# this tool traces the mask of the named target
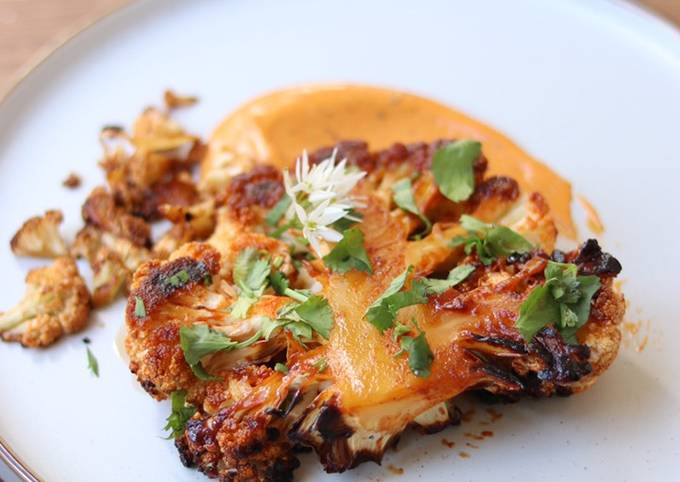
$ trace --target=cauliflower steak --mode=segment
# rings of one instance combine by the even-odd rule
[[[384,453],[409,426],[430,434],[460,419],[454,399],[463,392],[480,391],[508,400],[578,393],[590,387],[615,359],[620,340],[619,325],[625,309],[624,299],[612,286],[622,266],[592,239],[568,253],[555,249],[557,232],[547,204],[539,193],[522,193],[513,178],[486,176],[487,160],[474,145],[445,141],[400,145],[372,153],[362,141],[347,141],[304,157],[296,167],[297,183],[261,165],[233,177],[215,211],[215,231],[207,241],[184,244],[165,260],[146,261],[134,274],[126,314],[130,367],[144,388],[158,400],[181,392],[196,410],[174,434],[182,462],[222,481],[289,481],[299,463],[294,453],[301,448],[313,448],[327,472],[342,472],[368,460],[380,463]],[[462,187],[442,177],[441,163],[461,160]],[[301,198],[299,193],[313,184],[322,187]],[[335,223],[349,219],[348,227]]]

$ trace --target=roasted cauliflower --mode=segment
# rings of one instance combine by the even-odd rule
[[[59,226],[63,220],[63,216],[60,210],[51,210],[46,212],[43,216],[32,217],[26,221],[13,237],[10,243],[12,251],[18,255],[49,258],[53,258],[66,255],[67,251],[66,244],[59,231]]]
[[[557,232],[546,202],[537,192],[523,196],[516,181],[505,177],[486,177],[486,159],[474,145],[462,155],[466,182],[461,195],[437,178],[435,164],[441,162],[442,150],[464,148],[450,141],[401,145],[372,153],[364,142],[352,141],[315,152],[296,166],[297,185],[271,168],[260,166],[232,177],[217,210],[215,231],[205,242],[183,245],[165,261],[147,261],[135,273],[126,314],[130,367],[144,388],[158,400],[180,391],[196,411],[174,437],[182,462],[222,481],[263,481],[292,480],[298,446],[314,448],[327,472],[341,472],[368,460],[378,462],[409,426],[430,434],[460,420],[454,399],[463,392],[480,391],[505,400],[573,394],[589,388],[612,362],[618,349],[625,300],[611,285],[622,266],[592,239],[570,253],[554,250]],[[345,227],[334,223],[351,218]]]
[[[26,277],[27,288],[23,299],[14,307],[0,315],[0,334],[5,341],[16,341],[27,347],[46,347],[64,335],[79,331],[86,326],[90,310],[90,300],[88,291],[74,261],[67,257],[59,257],[49,266],[31,270]]]
[[[93,273],[92,299],[95,307],[102,307],[113,301],[117,295],[125,290],[131,280],[133,271],[143,262],[151,257],[150,249],[151,243],[150,225],[142,219],[126,212],[122,207],[118,206],[110,193],[104,187],[98,187],[90,194],[83,206],[83,216],[86,226],[79,231],[71,249],[73,255],[88,261]]]
[[[186,206],[196,203],[198,199],[197,191],[191,178],[191,169],[202,156],[203,147],[198,137],[187,134],[181,126],[170,118],[169,114],[156,108],[151,107],[146,109],[136,121],[130,134],[120,127],[107,127],[102,132],[101,138],[104,149],[104,158],[101,163],[106,173],[108,184],[117,202],[129,212],[150,220],[157,219],[161,216],[157,208],[164,203]]]

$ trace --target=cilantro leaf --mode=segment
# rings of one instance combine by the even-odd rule
[[[327,300],[321,296],[315,295],[309,297],[306,301],[298,305],[294,310],[296,314],[300,317],[302,321],[308,325],[315,331],[320,334],[323,338],[328,339],[333,325],[333,312]]]
[[[405,283],[408,276],[414,268],[410,265],[406,270],[394,279],[387,288],[373,303],[367,310],[363,317],[382,332],[393,326],[398,311],[402,308],[413,305],[427,303],[426,286],[423,280],[414,280],[409,291],[401,291]]]
[[[277,271],[270,274],[269,281],[270,284],[276,293],[280,295],[284,295],[289,288],[289,281],[285,275],[281,271]]]
[[[432,224],[428,218],[423,214],[416,204],[412,188],[412,183],[408,177],[397,182],[392,185],[393,199],[396,205],[403,210],[415,215],[420,219],[424,226],[423,232],[418,233],[418,237],[426,236],[432,230]]]
[[[167,283],[173,287],[178,288],[183,286],[189,281],[190,277],[188,272],[186,269],[182,269],[172,275],[167,279]]]
[[[400,337],[405,334],[411,331],[411,328],[399,322],[398,322],[396,323],[395,323],[392,336],[395,341]]]
[[[483,222],[469,215],[462,215],[460,219],[461,226],[468,231],[468,236],[464,237],[458,236],[451,241],[453,246],[464,245],[465,253],[469,255],[475,250],[481,262],[488,266],[497,257],[510,255],[514,253],[523,253],[528,252],[533,248],[532,244],[519,234],[507,227],[489,224]]]
[[[266,287],[271,269],[271,265],[269,260],[258,255],[257,251],[253,248],[247,248],[239,253],[233,269],[233,277],[235,284],[240,288],[240,296],[231,307],[232,313],[235,317],[245,318],[250,308],[262,295]]]
[[[531,341],[537,332],[547,325],[553,324],[568,343],[576,343],[576,331],[588,321],[590,313],[592,298],[600,288],[601,284],[598,276],[578,276],[576,265],[549,261],[544,271],[546,280],[544,284],[533,289],[521,306],[519,316],[515,323],[523,337],[527,342]]]
[[[191,418],[197,410],[193,405],[186,405],[186,391],[184,390],[173,391],[171,395],[171,414],[167,417],[166,422],[167,422],[163,430],[170,431],[167,439],[180,437],[183,434],[186,424]]]
[[[274,367],[274,370],[279,372],[285,375],[288,374],[289,370],[287,366],[285,364],[281,363],[276,363]]]
[[[287,288],[286,293],[295,293],[305,300],[300,303],[291,303],[283,307],[279,312],[277,320],[263,319],[260,331],[261,336],[267,340],[272,336],[273,332],[280,328],[287,330],[301,343],[312,339],[314,330],[327,340],[334,321],[331,307],[326,299],[318,295],[308,296]]]
[[[96,358],[92,352],[89,347],[85,349],[87,353],[88,368],[91,372],[91,373],[97,377],[99,377],[99,371],[98,362]]]
[[[275,227],[286,212],[290,206],[292,202],[291,198],[286,194],[284,194],[274,207],[268,213],[265,218],[265,222],[271,227]]]
[[[418,336],[414,337],[403,336],[400,340],[402,350],[408,354],[408,365],[412,372],[418,377],[428,377],[430,374],[430,369],[434,356],[425,337],[425,333],[421,331]]]
[[[141,319],[146,317],[146,310],[144,302],[142,298],[138,296],[135,296],[135,308],[134,312],[136,318]]]
[[[434,154],[432,162],[432,171],[436,183],[442,195],[455,202],[467,200],[474,191],[474,162],[481,154],[481,143],[470,140],[461,140],[450,144],[440,149]]]
[[[317,359],[313,364],[313,367],[317,369],[318,373],[322,373],[327,369],[328,365],[326,358],[322,358]]]
[[[251,337],[240,342],[232,340],[226,335],[210,328],[204,324],[195,324],[191,326],[184,326],[180,328],[180,345],[187,363],[198,378],[202,380],[212,380],[217,378],[208,374],[201,363],[201,359],[206,356],[225,350],[226,351],[248,347],[258,341],[263,337],[262,330],[258,331]]]
[[[503,226],[495,226],[488,231],[485,240],[488,251],[495,256],[507,256],[514,253],[523,253],[528,252],[533,249],[533,245],[518,233],[507,227]]]
[[[601,287],[601,283],[598,277],[593,274],[588,276],[578,276],[579,286],[581,296],[578,301],[567,305],[574,314],[578,321],[572,326],[565,326],[561,331],[563,338],[570,343],[576,343],[576,333],[580,327],[584,325],[589,320],[592,299],[595,294]]]
[[[431,279],[427,278],[423,280],[428,294],[440,294],[465,280],[471,273],[475,271],[475,267],[472,265],[460,265],[451,270],[446,280],[438,279]]]
[[[372,273],[372,267],[364,246],[364,236],[361,230],[357,228],[351,228],[343,231],[343,238],[335,246],[328,255],[323,257],[324,264],[330,269],[338,273],[345,273],[353,269],[370,273]]]
[[[469,232],[486,232],[492,228],[493,228],[493,224],[486,223],[474,217],[469,215],[463,214],[460,218],[459,222],[462,227]]]
[[[549,323],[553,323],[560,317],[559,306],[554,300],[550,293],[549,286],[541,285],[532,290],[520,307],[519,317],[515,324],[523,338],[528,342],[532,340],[536,333]]]

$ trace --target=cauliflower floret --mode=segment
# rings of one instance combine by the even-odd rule
[[[73,259],[66,257],[59,257],[49,266],[31,270],[26,277],[27,289],[23,298],[16,306],[0,315],[0,334],[5,341],[16,341],[27,347],[46,347],[65,334],[76,332],[84,328],[87,322],[90,310],[90,300],[88,291]]]
[[[60,210],[49,210],[42,216],[33,217],[27,220],[17,232],[12,239],[10,243],[12,251],[17,255],[50,258],[67,255],[67,250],[66,245],[59,231],[59,226],[63,220],[63,216]]]
[[[150,257],[149,251],[145,248],[136,245],[127,239],[103,231],[93,226],[86,226],[77,235],[72,250],[74,256],[86,259],[90,265],[93,272],[92,300],[95,307],[102,307],[107,305],[115,299],[118,294],[127,289],[133,273],[135,269]]]
[[[159,209],[163,217],[174,224],[154,245],[153,252],[166,259],[170,254],[182,245],[191,241],[202,240],[209,236],[215,230],[215,202],[212,200],[209,200],[187,207],[165,204],[160,206]]]
[[[502,219],[501,223],[507,225],[512,229],[522,235],[533,244],[548,252],[552,252],[556,243],[557,235],[557,228],[550,212],[550,208],[542,195],[538,193],[531,193],[525,201],[518,204],[518,208],[515,209]]]
[[[123,262],[115,252],[107,247],[103,246],[96,254],[91,266],[93,271],[93,285],[92,300],[95,308],[103,307],[111,303],[117,296],[122,291],[126,288],[130,277],[130,273],[126,268]]]
[[[154,397],[162,400],[172,391],[182,389],[192,390],[199,384],[186,361],[179,341],[179,328],[205,323],[234,340],[243,341],[253,336],[262,328],[263,318],[275,319],[278,310],[290,302],[290,298],[265,294],[251,309],[249,319],[231,317],[230,310],[238,295],[222,274],[220,255],[214,248],[205,243],[187,243],[165,261],[153,260],[144,264],[135,272],[131,287],[126,315],[128,330],[126,345],[131,371],[136,374],[143,387]],[[286,337],[280,334],[233,352],[226,351],[205,357],[204,368],[210,373],[223,374],[244,361],[255,362],[266,361],[286,348]],[[186,282],[169,282],[171,278],[181,272],[187,277]],[[139,306],[143,307],[140,315],[137,310]]]

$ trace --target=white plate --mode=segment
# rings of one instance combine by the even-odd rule
[[[99,183],[97,132],[103,124],[130,122],[142,106],[157,99],[165,86],[200,95],[203,103],[182,115],[188,126],[205,135],[224,114],[248,98],[277,87],[306,82],[346,80],[394,86],[438,98],[494,125],[572,180],[577,190],[598,205],[607,228],[603,244],[623,261],[630,320],[651,320],[647,348],[640,353],[626,346],[617,361],[592,390],[580,396],[500,407],[504,417],[490,427],[496,435],[466,448],[464,432],[480,430],[487,414],[481,409],[472,424],[429,437],[406,436],[398,453],[390,452],[382,468],[370,463],[342,476],[323,476],[313,457],[305,457],[297,480],[496,480],[678,480],[680,383],[674,341],[680,339],[677,278],[680,271],[678,205],[680,162],[680,35],[672,28],[626,4],[602,0],[560,1],[519,0],[451,1],[231,1],[158,1],[143,2],[106,18],[74,39],[34,70],[0,106],[0,239],[4,244],[24,219],[47,208],[65,208],[67,234],[72,237],[80,223],[79,206],[89,189]],[[156,403],[141,391],[114,349],[114,339],[122,321],[121,303],[95,317],[86,332],[100,361],[101,379],[93,378],[86,368],[85,348],[78,335],[44,351],[29,351],[15,345],[0,344],[0,434],[26,464],[47,481],[204,480],[202,475],[182,467],[172,444],[160,437],[169,405]],[[17,259],[5,248],[0,249],[0,307],[9,307],[22,295],[25,270],[40,263]],[[76,192],[64,190],[59,183],[71,169],[83,174],[86,185]],[[385,467],[391,464],[405,469],[401,479]],[[457,443],[452,450],[441,443],[442,436]],[[459,458],[460,449],[470,453],[470,459]]]

